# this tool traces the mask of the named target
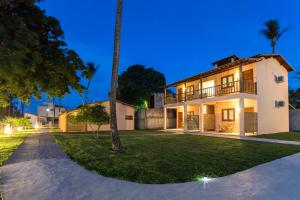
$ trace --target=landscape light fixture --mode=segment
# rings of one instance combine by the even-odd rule
[[[12,127],[10,125],[6,125],[4,128],[4,134],[11,134],[12,132]]]

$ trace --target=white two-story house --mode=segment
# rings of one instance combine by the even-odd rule
[[[293,71],[291,67],[282,56],[275,54],[261,54],[246,58],[239,58],[233,55],[213,63],[214,68],[191,77],[169,84],[165,86],[164,111],[164,129],[172,128],[181,129],[185,131],[192,130],[198,130],[202,132],[216,132],[233,133],[243,135],[250,133],[263,134],[289,131],[289,111],[288,88],[288,72]],[[175,109],[177,114],[176,116],[177,120],[176,127],[167,127],[167,109]]]

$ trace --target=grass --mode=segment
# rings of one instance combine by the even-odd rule
[[[15,149],[17,149],[22,142],[24,141],[25,137],[26,137],[34,131],[30,130],[27,130],[21,132],[15,133],[9,134],[11,135],[0,134],[0,166],[2,166],[7,159],[8,159]]]
[[[266,134],[256,136],[254,137],[262,138],[275,139],[280,140],[295,141],[299,141],[300,143],[300,132],[282,132],[282,133]]]
[[[123,135],[137,135],[154,134],[166,134],[168,133],[160,130],[122,130],[118,132],[120,133],[118,134]],[[64,134],[95,134],[92,132],[67,132],[63,133],[63,132],[59,130],[54,130],[56,131],[50,131],[53,133],[58,133],[60,132]],[[100,131],[100,135],[110,135],[111,132],[109,131]]]
[[[300,147],[298,146],[257,142],[200,136],[184,135],[180,135],[149,137],[125,137],[121,138],[124,147],[126,147],[125,152],[121,153],[116,153],[111,151],[111,141],[109,137],[103,137],[99,139],[77,135],[65,135],[55,135],[56,140],[70,157],[88,169],[95,171],[105,176],[142,183],[173,183],[193,181],[205,176],[210,177],[219,177],[227,175],[279,158],[300,152]]]

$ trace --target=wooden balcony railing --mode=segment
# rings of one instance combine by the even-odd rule
[[[229,83],[225,86],[219,85],[211,87],[200,89],[202,90],[195,90],[195,91],[178,94],[168,94],[165,98],[165,104],[181,102],[188,101],[196,99],[200,99],[212,97],[221,96],[227,95],[235,93],[245,93],[256,94],[257,91],[256,86],[256,82],[252,79],[248,79],[250,80],[244,80],[243,82],[242,91],[240,85],[240,81],[236,81]]]

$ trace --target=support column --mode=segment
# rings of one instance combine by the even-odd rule
[[[187,105],[185,101],[184,105],[184,109],[183,116],[184,120],[183,129],[185,133],[188,129],[187,124],[188,124],[187,119]]]
[[[168,103],[167,102],[167,100],[166,102],[167,98],[166,85],[164,88],[164,104]]]
[[[163,129],[166,130],[167,128],[167,107],[164,107],[164,124]]]
[[[203,115],[203,104],[201,103],[199,107],[199,128],[200,132],[204,132],[204,128]]]
[[[243,66],[244,65],[240,64],[239,69],[239,85],[241,94],[243,91],[244,93],[244,83],[243,70]]]
[[[245,136],[245,120],[244,113],[245,115],[244,102],[244,97],[240,97],[239,102],[239,128],[240,136]]]

